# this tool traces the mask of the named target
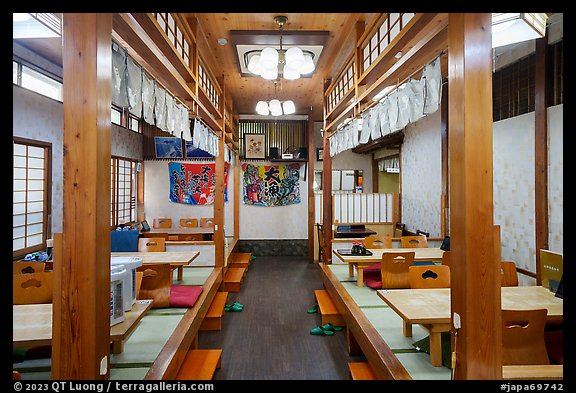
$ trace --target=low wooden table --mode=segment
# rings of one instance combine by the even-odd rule
[[[451,317],[450,300],[451,293],[449,287],[440,289],[411,289],[377,290],[377,295],[387,303],[403,320],[403,332],[405,337],[412,337],[412,324],[420,324],[430,331],[430,357],[432,366],[442,366],[441,332],[450,331]],[[544,308],[548,310],[547,321],[563,320],[563,300],[554,296],[552,292],[541,286],[521,286],[517,287],[501,287],[501,301],[502,309],[524,310],[538,308]]]
[[[13,346],[18,347],[51,345],[52,341],[52,304],[27,304],[25,305],[13,305]],[[122,352],[125,341],[135,329],[139,322],[151,306],[153,300],[137,300],[130,311],[125,312],[125,321],[110,327],[110,339],[112,343],[112,352],[117,354]]]
[[[368,249],[374,254],[370,256],[362,255],[342,255],[336,249],[335,253],[338,258],[349,265],[349,276],[354,277],[354,267],[356,267],[357,275],[357,287],[363,287],[363,269],[377,262],[381,262],[383,253],[388,252],[402,252],[411,251],[415,252],[415,261],[442,261],[442,256],[444,251],[439,248],[392,248],[388,249]]]
[[[214,227],[176,227],[172,228],[152,228],[148,231],[144,232],[141,232],[142,235],[148,237],[155,234],[181,235],[202,235],[203,240],[211,240],[214,233]]]
[[[200,251],[188,251],[184,252],[112,252],[111,257],[138,257],[142,258],[142,265],[151,264],[169,264],[178,269],[178,279],[180,282],[183,278],[183,266],[188,265],[199,256]]]

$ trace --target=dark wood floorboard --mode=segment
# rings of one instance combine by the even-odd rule
[[[353,357],[348,355],[346,347],[346,334],[344,330],[332,336],[313,336],[308,331],[321,324],[320,315],[306,313],[315,303],[313,289],[322,289],[322,284],[317,266],[300,257],[261,256],[252,262],[242,285],[241,292],[228,294],[228,304],[237,300],[245,306],[242,312],[225,312],[222,324],[222,330],[213,332],[201,332],[199,336],[199,348],[222,348],[222,367],[217,370],[214,379],[220,380],[349,380],[347,362],[365,360],[363,357]]]

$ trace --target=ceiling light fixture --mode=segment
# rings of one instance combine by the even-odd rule
[[[270,101],[271,102],[260,101],[257,103],[256,108],[257,113],[261,115],[266,116],[270,114],[273,116],[287,115],[295,113],[295,106],[293,101],[289,100],[282,102],[275,98]],[[276,88],[278,82],[274,81],[275,91],[275,97],[276,95]]]
[[[246,57],[247,67],[250,72],[269,80],[276,80],[280,74],[284,79],[293,80],[300,78],[304,74],[308,74],[314,71],[315,67],[313,59],[314,55],[312,52],[303,50],[297,47],[292,47],[286,50],[282,46],[282,34],[280,34],[280,49],[278,50],[272,47],[267,47],[259,51],[253,51],[246,53]],[[275,16],[274,21],[278,26],[281,32],[288,19],[286,16]]]
[[[492,46],[493,48],[533,39],[545,37],[546,23],[548,16],[546,13],[492,13]]]

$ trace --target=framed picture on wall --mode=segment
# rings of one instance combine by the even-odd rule
[[[244,134],[245,152],[245,159],[262,159],[266,158],[265,143],[265,134]]]
[[[183,158],[182,139],[174,137],[159,137],[154,137],[155,145],[155,152],[156,158]]]
[[[316,157],[317,161],[323,161],[323,148],[316,148]]]

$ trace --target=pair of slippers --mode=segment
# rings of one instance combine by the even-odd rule
[[[243,304],[242,304],[237,301],[233,302],[235,303],[229,304],[225,304],[225,306],[224,310],[227,312],[239,312],[243,311]]]
[[[310,314],[317,313],[319,309],[319,305],[317,303],[312,309],[308,309],[307,312],[308,313]]]
[[[330,323],[324,324],[326,325],[316,327],[310,330],[310,334],[312,335],[331,336],[335,334],[335,332],[339,332],[345,329],[341,326],[335,326]]]

